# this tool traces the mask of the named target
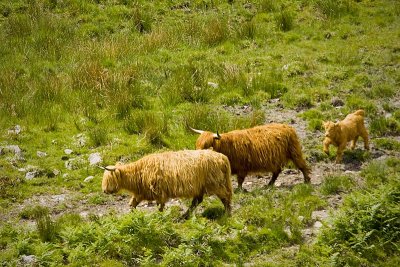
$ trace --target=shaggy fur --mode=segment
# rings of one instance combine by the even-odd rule
[[[267,125],[241,130],[237,130],[222,134],[219,136],[210,132],[205,131],[201,133],[196,142],[196,149],[203,149],[212,148],[216,151],[226,155],[230,161],[233,174],[237,174],[238,188],[242,190],[242,185],[247,174],[253,172],[272,172],[272,177],[268,185],[273,185],[285,165],[290,160],[303,172],[305,182],[310,182],[310,169],[303,158],[300,143],[297,135],[293,127],[282,124],[267,124]]]
[[[322,123],[325,129],[325,138],[323,142],[323,151],[329,155],[329,146],[332,144],[337,147],[338,147],[337,152],[336,163],[340,163],[342,160],[343,151],[346,149],[347,143],[351,141],[351,150],[354,150],[358,137],[361,136],[364,141],[364,145],[365,149],[369,149],[368,133],[366,129],[364,124],[364,120],[365,112],[362,110],[358,110],[353,113],[346,116],[344,120],[336,123],[330,121]]]
[[[130,204],[134,209],[143,200],[151,201],[154,200],[160,205],[161,212],[169,198],[193,198],[192,204],[184,216],[189,216],[191,212],[203,199],[203,195],[215,195],[220,198],[225,207],[225,211],[229,214],[231,210],[232,187],[231,180],[231,170],[228,158],[222,154],[208,150],[183,150],[185,151],[169,152],[148,155],[137,161],[129,164],[112,166],[107,167],[110,171],[106,170],[103,175],[102,188],[105,193],[115,193],[121,190],[127,190],[133,195]]]

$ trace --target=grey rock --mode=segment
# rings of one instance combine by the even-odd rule
[[[15,125],[14,127],[8,130],[8,134],[12,135],[16,135],[20,134],[21,130],[22,130],[20,125]]]
[[[65,149],[64,152],[65,154],[69,155],[73,153],[73,150],[69,149]]]
[[[37,156],[40,158],[46,157],[47,155],[47,153],[46,152],[38,151],[37,152]]]
[[[85,162],[83,159],[79,158],[74,158],[67,160],[65,163],[65,167],[69,170],[76,170],[82,168],[84,166]]]
[[[206,83],[211,87],[216,88],[218,88],[219,85],[217,83],[211,82]]]
[[[316,221],[314,224],[314,228],[317,228],[318,229],[322,227],[323,225],[320,221]]]
[[[79,134],[75,136],[74,135],[75,141],[75,145],[79,147],[84,147],[86,145],[87,141],[87,139],[85,135],[83,134]]]
[[[87,183],[88,182],[92,181],[94,178],[94,176],[89,176],[85,178],[84,181],[85,182]]]
[[[56,169],[55,169],[51,172],[55,175],[53,176],[57,176],[61,173],[60,170]]]
[[[32,170],[34,171],[30,171],[26,173],[25,178],[25,179],[29,180],[33,180],[32,179],[37,177],[40,176],[41,172],[38,170]]]
[[[35,255],[22,255],[20,259],[20,262],[22,266],[35,266],[37,263],[37,259]]]
[[[88,160],[89,160],[89,164],[91,165],[95,165],[102,162],[102,158],[100,154],[100,153],[97,152],[95,153],[90,154]]]

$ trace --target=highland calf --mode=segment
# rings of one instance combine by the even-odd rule
[[[135,162],[129,164],[112,166],[105,167],[102,183],[102,190],[106,193],[115,193],[121,190],[126,190],[132,194],[130,204],[133,209],[143,200],[151,201],[155,200],[160,206],[159,211],[163,210],[166,202],[171,198],[193,198],[191,205],[183,216],[187,218],[190,214],[203,199],[203,195],[215,195],[221,200],[224,205],[226,213],[230,214],[231,210],[232,187],[231,180],[231,170],[228,158],[222,154],[209,150],[185,150],[183,151],[157,153],[146,156]]]
[[[348,142],[351,141],[351,149],[354,150],[357,141],[359,136],[363,137],[364,142],[364,146],[367,151],[369,148],[368,133],[366,129],[364,124],[364,120],[365,112],[362,110],[358,110],[353,113],[346,116],[344,120],[334,123],[330,121],[324,122],[323,125],[325,129],[325,137],[323,143],[323,149],[325,153],[329,155],[329,146],[332,144],[338,148],[337,150],[336,163],[340,163],[342,160],[342,156]]]
[[[191,129],[200,135],[196,142],[196,149],[205,149],[210,148],[227,156],[231,164],[232,173],[237,175],[238,187],[241,191],[244,180],[248,173],[261,172],[272,172],[272,177],[268,185],[273,185],[285,165],[290,159],[294,165],[302,171],[306,183],[310,183],[310,169],[303,158],[300,142],[294,128],[288,125],[275,123],[242,130],[237,130],[221,134],[215,134],[211,132]]]

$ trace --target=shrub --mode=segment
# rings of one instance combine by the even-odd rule
[[[319,241],[321,245],[326,245],[330,247],[331,260],[338,266],[350,265],[355,266],[373,264],[377,262],[381,262],[393,256],[398,255],[398,250],[397,245],[400,240],[400,221],[398,220],[399,208],[398,209],[400,187],[398,174],[392,178],[390,183],[386,183],[380,186],[370,186],[365,190],[355,192],[345,199],[344,203],[340,210],[335,216],[332,226],[323,231]]]
[[[355,184],[351,177],[344,175],[329,175],[324,178],[324,179],[323,183],[321,187],[321,193],[325,195],[329,195],[336,194],[343,192],[348,192],[346,191],[352,190],[352,188]]]
[[[168,133],[168,115],[165,113],[153,111],[134,110],[131,114],[124,119],[123,127],[125,131],[129,134],[141,134],[145,135],[147,139],[151,144],[158,145],[165,145],[163,139],[163,135]]]
[[[90,128],[88,131],[88,136],[90,140],[92,146],[97,147],[108,144],[109,139],[108,134],[108,130],[103,126],[97,126]]]
[[[277,28],[282,31],[286,32],[291,30],[294,26],[294,13],[287,9],[282,9],[279,13],[275,14],[275,20]]]
[[[201,34],[203,43],[204,43],[209,46],[214,46],[219,44],[226,40],[228,36],[228,24],[226,20],[220,17],[212,16],[206,20],[204,28]]]
[[[332,0],[314,0],[314,5],[318,7],[317,8],[321,10],[321,12],[329,18],[337,18],[347,14],[353,14],[357,11],[356,10],[355,6],[352,4],[351,0],[338,0],[340,1]]]
[[[396,120],[392,118],[386,118],[381,116],[377,116],[377,117],[372,118],[369,129],[371,133],[377,136],[400,135],[400,123]]]
[[[252,20],[243,22],[240,26],[238,30],[238,36],[241,38],[254,39],[254,38],[256,35],[256,29],[257,29],[255,20],[253,18]]]
[[[389,150],[400,151],[400,142],[396,140],[388,138],[378,138],[380,139],[375,139],[374,142],[377,147],[380,148]]]

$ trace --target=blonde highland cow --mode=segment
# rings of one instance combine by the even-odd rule
[[[343,151],[346,149],[347,143],[351,141],[351,150],[354,150],[357,141],[360,135],[363,139],[365,149],[368,150],[369,148],[368,132],[367,131],[364,124],[364,118],[365,114],[364,110],[358,110],[353,113],[346,116],[345,119],[336,123],[329,121],[323,123],[325,130],[325,137],[323,143],[323,149],[325,153],[329,155],[329,147],[331,144],[338,147],[336,159],[336,163],[340,163],[342,161]]]
[[[163,211],[166,202],[171,198],[193,198],[191,205],[182,217],[186,218],[189,217],[191,212],[202,202],[204,195],[215,195],[221,200],[224,205],[226,213],[230,214],[231,210],[232,187],[231,180],[231,171],[228,158],[222,154],[209,150],[182,150],[184,151],[156,153],[146,156],[137,161],[126,165],[106,166],[102,182],[102,190],[106,193],[115,193],[121,190],[126,190],[132,194],[130,204],[133,209],[143,200],[151,201],[155,200],[160,206],[159,210]]]
[[[210,148],[227,156],[231,164],[232,173],[237,175],[238,187],[241,191],[244,180],[248,173],[268,172],[272,172],[272,177],[268,185],[273,185],[285,165],[290,161],[302,172],[306,183],[310,183],[310,169],[303,158],[301,147],[298,137],[293,127],[283,124],[274,123],[243,130],[236,130],[221,134],[215,134],[211,132],[192,129],[195,132],[200,134],[196,142],[196,149],[205,149]]]

